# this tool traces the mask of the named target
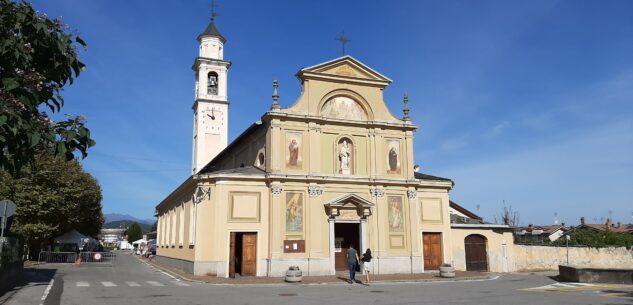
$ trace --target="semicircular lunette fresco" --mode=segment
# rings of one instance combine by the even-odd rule
[[[368,115],[360,104],[354,100],[348,97],[344,96],[338,96],[330,99],[324,104],[320,112],[320,115],[339,119],[353,120],[357,120],[368,121]]]

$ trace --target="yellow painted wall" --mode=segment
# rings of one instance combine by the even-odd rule
[[[159,211],[158,221],[161,225],[157,233],[157,255],[166,256],[191,261],[195,260],[195,254],[193,246],[190,242],[189,236],[193,233],[190,230],[190,222],[192,221],[190,211],[193,207],[193,201],[191,197],[184,193],[169,210]],[[163,233],[165,236],[166,241],[163,238]],[[179,232],[182,230],[182,234]]]
[[[464,241],[466,237],[472,234],[483,235],[487,241],[488,267],[490,272],[502,272],[515,271],[515,258],[513,236],[511,232],[496,232],[491,229],[476,229],[452,228],[452,248],[454,259],[454,266],[456,270],[466,270],[465,245]],[[503,244],[505,244],[507,261],[507,267],[504,268],[504,259],[502,250]]]

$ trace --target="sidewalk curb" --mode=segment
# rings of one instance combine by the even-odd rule
[[[183,280],[189,282],[200,283],[211,284],[206,282],[192,279],[186,277],[171,271],[157,264],[150,262],[146,261],[139,257],[138,259],[145,264],[149,266],[154,269],[158,270],[158,271],[166,273],[174,278],[177,278],[177,280]]]
[[[148,262],[140,258],[139,260],[151,267],[160,271],[167,273],[173,277],[189,282],[198,283],[209,285],[222,286],[303,286],[326,285],[350,285],[345,282],[330,282],[308,283],[250,283],[246,284],[234,283],[213,283],[192,279],[167,269],[154,263]],[[430,279],[408,280],[390,280],[374,281],[370,284],[389,284],[393,283],[402,284],[425,283],[447,283],[458,282],[481,281],[495,280],[501,277],[501,275],[495,274],[483,276],[446,279]],[[359,285],[365,285],[361,284],[356,284]]]

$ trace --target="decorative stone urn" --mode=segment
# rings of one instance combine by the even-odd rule
[[[301,282],[302,280],[302,272],[299,268],[298,266],[290,266],[286,273],[285,280],[287,282],[293,283],[296,282]]]
[[[455,270],[453,266],[449,264],[442,264],[440,267],[440,276],[446,278],[454,278],[455,276]]]

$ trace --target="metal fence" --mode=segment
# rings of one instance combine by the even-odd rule
[[[79,258],[80,263],[112,265],[116,260],[116,253],[110,252],[82,252],[78,253],[72,252],[57,252],[43,251],[39,253],[38,263],[76,263]]]
[[[41,263],[75,263],[77,256],[77,252],[57,252],[43,251],[39,253],[38,262]]]
[[[116,253],[112,252],[82,252],[80,253],[81,263],[107,264],[108,264],[112,265],[116,260]]]

